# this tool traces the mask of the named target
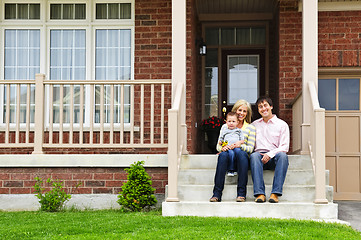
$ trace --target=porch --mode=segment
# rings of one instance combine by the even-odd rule
[[[23,153],[32,153],[31,167],[37,166],[94,167],[105,165],[105,167],[123,167],[130,162],[130,158],[121,163],[115,154],[110,160],[103,156],[83,164],[88,156],[84,155],[83,160],[76,160],[70,156],[55,156],[53,159],[49,153],[65,151],[61,153],[78,153],[77,149],[86,149],[90,154],[103,153],[101,149],[107,149],[108,153],[124,153],[137,149],[137,153],[144,153],[140,159],[149,153],[167,153],[165,164],[164,155],[153,165],[146,161],[146,167],[168,167],[168,185],[165,204],[182,204],[183,199],[179,197],[180,190],[179,175],[183,159],[188,156],[187,140],[192,131],[196,131],[193,126],[196,119],[189,120],[187,100],[191,99],[189,86],[191,85],[187,78],[186,1],[172,0],[172,7],[172,49],[172,80],[86,81],[67,81],[45,80],[45,75],[37,75],[35,81],[2,81],[5,92],[3,107],[5,112],[2,128],[3,141],[0,145],[6,152],[27,150]],[[324,144],[324,111],[319,108],[317,93],[317,5],[317,1],[308,1],[303,3],[303,14],[308,16],[303,19],[304,30],[303,39],[314,39],[310,42],[304,41],[303,67],[303,96],[294,102],[295,117],[293,131],[301,134],[294,134],[293,143],[300,143],[299,153],[303,155],[311,155],[313,166],[311,171],[315,177],[312,197],[307,199],[308,205],[318,209],[323,205],[332,205],[332,199],[326,198],[326,186]],[[11,162],[5,161],[3,166],[20,167],[24,162],[13,156]],[[100,184],[94,181],[89,184]],[[34,106],[33,119],[31,113]],[[32,98],[32,88],[35,93]],[[120,98],[114,97],[118,93]],[[127,93],[129,97],[123,98]],[[129,157],[125,154],[122,158]]]

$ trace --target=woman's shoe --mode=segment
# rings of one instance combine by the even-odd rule
[[[212,197],[210,200],[210,202],[221,202],[219,201],[221,200],[216,197]]]
[[[245,202],[246,200],[246,198],[244,197],[238,196],[236,200],[238,202]]]

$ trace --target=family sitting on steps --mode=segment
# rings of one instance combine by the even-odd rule
[[[226,173],[230,176],[238,175],[237,188],[237,202],[242,202],[246,201],[246,196],[248,176],[248,170],[250,165],[253,183],[255,202],[262,203],[266,201],[265,186],[263,176],[263,170],[275,170],[271,194],[269,198],[269,202],[274,203],[278,203],[278,197],[282,195],[283,186],[288,168],[288,158],[287,153],[289,149],[289,128],[287,123],[272,114],[273,104],[271,99],[267,97],[259,97],[256,102],[259,114],[263,117],[250,124],[252,113],[251,106],[246,100],[240,100],[235,103],[231,112],[227,114],[226,123],[221,127],[217,148],[219,152],[214,182],[213,195],[210,200],[212,202],[220,202],[222,198],[222,194],[224,186]]]

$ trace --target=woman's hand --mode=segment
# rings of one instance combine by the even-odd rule
[[[240,140],[242,141],[239,141],[232,145],[234,145],[234,148],[238,148],[242,145],[240,144],[244,144],[244,140]]]

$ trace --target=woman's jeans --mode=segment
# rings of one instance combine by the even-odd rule
[[[246,197],[248,174],[249,159],[248,154],[239,148],[235,148],[233,151],[235,155],[235,159],[236,163],[238,176],[237,191],[237,196]],[[216,170],[215,177],[214,181],[215,183],[213,191],[213,197],[217,197],[221,201],[222,193],[224,188],[225,178],[228,166],[228,151],[222,152],[218,155],[218,158]]]
[[[288,167],[289,163],[287,154],[283,152],[278,153],[265,164],[261,162],[262,156],[259,152],[253,152],[250,157],[250,164],[252,176],[254,191],[254,197],[261,194],[265,195],[265,186],[263,176],[263,170],[275,170],[274,174],[272,190],[271,193],[278,194],[276,195],[282,196],[283,185],[285,180]]]

